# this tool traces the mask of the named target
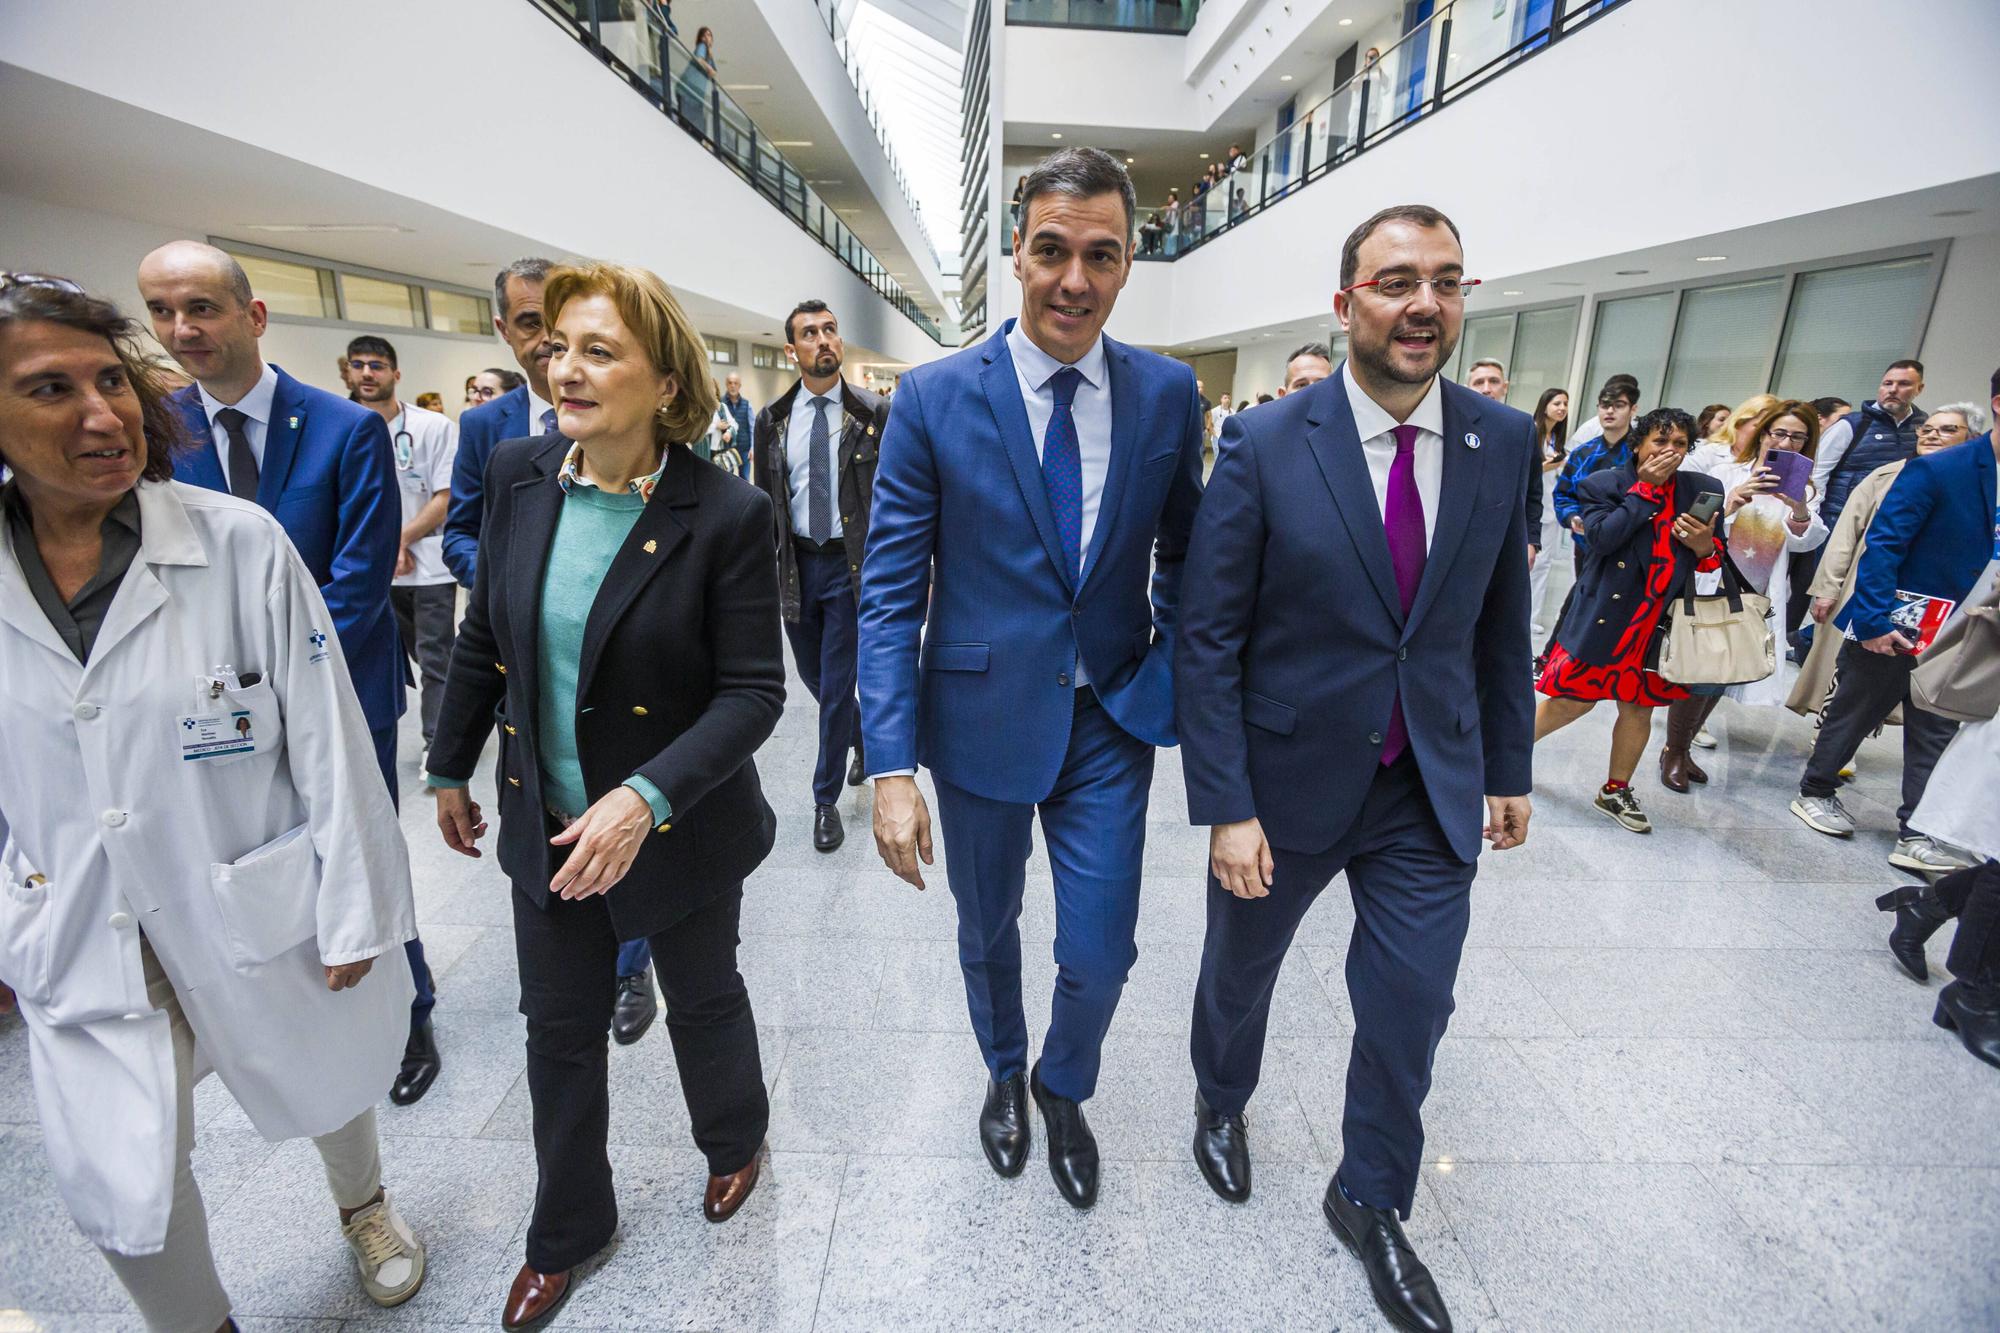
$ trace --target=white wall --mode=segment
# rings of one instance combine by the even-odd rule
[[[2000,363],[2000,233],[1961,238],[1952,245],[1919,357],[1926,365],[1926,405],[1954,401],[1989,402],[1991,377]]]
[[[907,363],[935,359],[943,350],[633,91],[625,87],[530,4],[481,0],[348,0],[334,22],[322,6],[215,0],[196,9],[101,0],[71,0],[59,25],[28,6],[0,7],[0,50],[13,65],[545,244],[552,251],[609,257],[650,267],[673,285],[772,319],[809,290],[840,306],[850,341]],[[460,80],[414,77],[409,60],[383,59],[376,35],[389,31],[406,51],[460,51],[475,32],[479,51],[513,53],[512,70],[472,59]],[[411,133],[355,134],[350,112],[368,106]],[[218,51],[227,51],[228,77],[180,77],[173,72],[213,69]]]
[[[1116,129],[1199,130],[1208,127],[1185,79],[1186,38],[1179,35],[1010,25],[1003,27],[1007,58],[1004,79],[996,78],[997,109],[1007,122],[1090,127],[1096,140],[1104,140],[1096,131]],[[994,0],[996,10],[1004,10],[1005,0]]]

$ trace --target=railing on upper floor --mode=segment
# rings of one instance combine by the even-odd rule
[[[653,0],[528,0],[818,242],[935,342],[955,342],[957,337],[926,312],[779,152],[743,110],[721,89],[712,67],[699,60],[670,30]]]
[[[1062,26],[1111,30],[1185,34],[1193,25],[1202,0],[1007,0],[1006,19],[1008,24],[1026,26]]]
[[[1220,182],[1202,194],[1179,201],[1176,207],[1141,207],[1137,259],[1159,261],[1175,260],[1296,194],[1304,186],[1449,105],[1472,88],[1517,65],[1630,0],[1440,0],[1435,10],[1368,65],[1250,154],[1238,159]]]

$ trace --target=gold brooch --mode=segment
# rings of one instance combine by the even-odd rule
[[[656,553],[657,549],[657,541],[650,539],[644,543],[643,550],[649,554]]]

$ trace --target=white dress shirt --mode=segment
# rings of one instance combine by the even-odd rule
[[[261,473],[264,463],[268,428],[273,408],[277,379],[276,370],[266,362],[257,383],[235,404],[226,404],[212,396],[205,386],[196,385],[208,420],[226,487],[230,485],[229,468],[230,439],[226,430],[216,423],[217,414],[226,408],[233,407],[247,417],[243,428],[249,447]]]
[[[793,535],[810,539],[810,491],[811,439],[819,398],[810,393],[801,380],[787,424],[786,448]],[[831,527],[827,541],[839,540],[844,534],[840,510],[839,485],[841,435],[844,428],[843,390],[837,382],[824,396],[827,404],[825,414],[829,436],[829,459],[834,469],[830,484]]]
[[[449,492],[458,443],[457,425],[440,413],[406,404],[396,418],[389,423],[401,508],[401,524],[407,527],[436,493]],[[442,524],[410,547],[415,567],[410,574],[394,576],[394,586],[430,586],[455,582],[442,557]],[[400,438],[407,431],[408,439]]]
[[[1087,561],[1110,467],[1112,410],[1106,353],[1101,334],[1074,367],[1082,376],[1070,406],[1078,440],[1081,469],[1081,498],[1080,559]],[[1006,337],[1038,459],[1055,406],[1052,379],[1065,366],[1033,343],[1017,321]]]
[[[1433,379],[1430,389],[1404,424],[1398,422],[1358,386],[1347,363],[1343,362],[1342,381],[1368,466],[1379,509],[1385,515],[1391,470],[1398,450],[1393,430],[1399,423],[1418,427],[1413,456],[1415,482],[1422,505],[1427,552],[1434,540],[1440,502],[1443,449],[1441,376]]]
[[[544,422],[544,414],[551,410],[553,405],[539,397],[530,386],[528,392],[528,432],[530,437],[538,436],[549,432]]]

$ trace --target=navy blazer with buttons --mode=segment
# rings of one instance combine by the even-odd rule
[[[302,383],[275,366],[277,381],[259,474],[257,503],[276,517],[321,589],[369,727],[377,733],[393,726],[406,707],[404,661],[389,595],[401,539],[401,511],[390,436],[382,416],[367,407]],[[175,479],[216,491],[229,491],[200,392],[191,384],[172,396],[196,446],[175,461]]]
[[[459,419],[459,446],[454,465],[450,499],[442,540],[444,561],[458,583],[469,589],[474,586],[484,501],[484,475],[495,446],[502,440],[528,437],[532,431],[528,419],[529,391],[525,383],[489,402],[464,412]]]
[[[1487,796],[1519,796],[1530,792],[1533,725],[1526,497],[1534,430],[1527,414],[1443,381],[1443,466],[1434,532],[1415,600],[1403,614],[1382,514],[1340,370],[1311,388],[1228,418],[1188,552],[1174,690],[1191,822],[1212,825],[1257,818],[1273,848],[1310,854],[1324,853],[1352,829],[1379,768],[1394,701],[1400,693],[1410,744],[1436,817],[1455,854],[1469,862],[1478,856]]]
[[[1569,610],[1555,637],[1570,656],[1583,664],[1605,666],[1617,660],[1619,643],[1642,603],[1655,563],[1653,521],[1661,509],[1655,501],[1632,490],[1638,479],[1636,468],[1629,465],[1590,474],[1576,488],[1580,516],[1585,526],[1586,552]],[[1684,470],[1674,474],[1673,511],[1683,513],[1702,492],[1726,493],[1725,486],[1708,474]],[[1695,567],[1706,559],[1676,540],[1670,546],[1674,563],[1661,596],[1668,601],[1681,594]]]
[[[1868,527],[1853,594],[1835,622],[1852,638],[1865,641],[1889,633],[1898,589],[1963,602],[1995,551],[1996,496],[1996,461],[1991,434],[1907,462],[1889,490]]]

